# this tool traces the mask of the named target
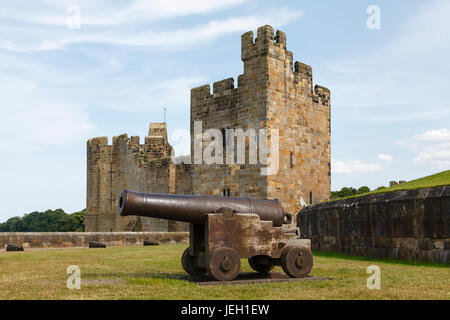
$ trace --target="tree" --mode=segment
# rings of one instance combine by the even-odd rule
[[[85,209],[71,214],[67,214],[61,209],[57,209],[55,210],[47,210],[43,212],[39,212],[35,211],[25,215],[22,217],[14,217],[9,219],[5,222],[0,224],[0,232],[76,232],[84,232],[85,216]]]
[[[357,194],[361,194],[370,192],[371,191],[369,187],[365,186],[360,187],[357,191]]]
[[[331,199],[335,199],[344,198],[351,196],[367,193],[371,191],[369,187],[365,186],[363,186],[358,189],[356,189],[352,187],[344,187],[339,191],[332,191],[331,194]]]

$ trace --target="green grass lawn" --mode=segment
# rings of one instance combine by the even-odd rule
[[[436,174],[414,180],[386,188],[362,194],[350,196],[349,197],[333,199],[329,201],[343,200],[343,199],[359,197],[372,194],[376,194],[390,192],[395,191],[412,190],[426,188],[430,188],[434,187],[450,185],[450,170],[442,172]]]
[[[314,252],[315,264],[311,275],[334,278],[328,281],[310,281],[264,284],[202,286],[182,280],[168,278],[172,276],[185,274],[181,266],[180,257],[186,245],[162,245],[149,247],[122,247],[102,249],[63,249],[29,250],[22,252],[0,252],[0,299],[450,299],[450,267],[446,265],[379,260],[328,253]],[[77,265],[81,268],[82,285],[80,290],[71,290],[66,287],[67,275],[66,270],[69,265]],[[368,275],[366,271],[368,266],[374,264],[381,268],[381,290],[368,290],[366,284]],[[246,260],[242,260],[242,272],[251,272]]]

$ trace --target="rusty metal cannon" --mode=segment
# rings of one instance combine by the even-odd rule
[[[237,198],[214,196],[203,196],[168,194],[147,194],[123,190],[120,195],[119,202],[119,212],[121,216],[134,215],[180,221],[190,222],[190,245],[184,252],[181,259],[184,270],[192,276],[200,276],[207,273],[217,280],[222,281],[233,280],[240,272],[240,258],[247,258],[251,267],[256,271],[263,274],[267,274],[277,265],[282,266],[285,273],[292,277],[306,277],[313,267],[313,259],[310,249],[310,240],[299,238],[299,228],[288,228],[282,226],[292,223],[292,215],[284,211],[278,200],[264,200],[245,198]]]

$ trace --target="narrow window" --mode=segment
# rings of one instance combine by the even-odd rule
[[[290,168],[293,168],[294,167],[294,163],[293,154],[294,153],[290,152]]]
[[[222,136],[223,147],[225,148],[226,146],[226,131],[223,127],[221,130]]]
[[[310,193],[310,205],[312,205],[312,200],[313,202],[312,197],[312,190]]]

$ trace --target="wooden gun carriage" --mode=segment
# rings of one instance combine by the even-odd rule
[[[279,200],[263,200],[244,198],[235,198],[215,196],[198,196],[167,194],[145,194],[122,190],[119,201],[119,213],[123,216],[134,215],[188,222],[190,223],[190,245],[184,252],[181,259],[184,270],[192,276],[200,276],[207,273],[217,280],[222,281],[234,280],[240,272],[240,258],[247,258],[251,267],[256,271],[263,274],[267,274],[277,265],[282,267],[285,273],[292,277],[306,277],[312,269],[313,259],[310,248],[310,240],[300,238],[299,228],[282,227],[291,223],[292,215],[283,211]]]

